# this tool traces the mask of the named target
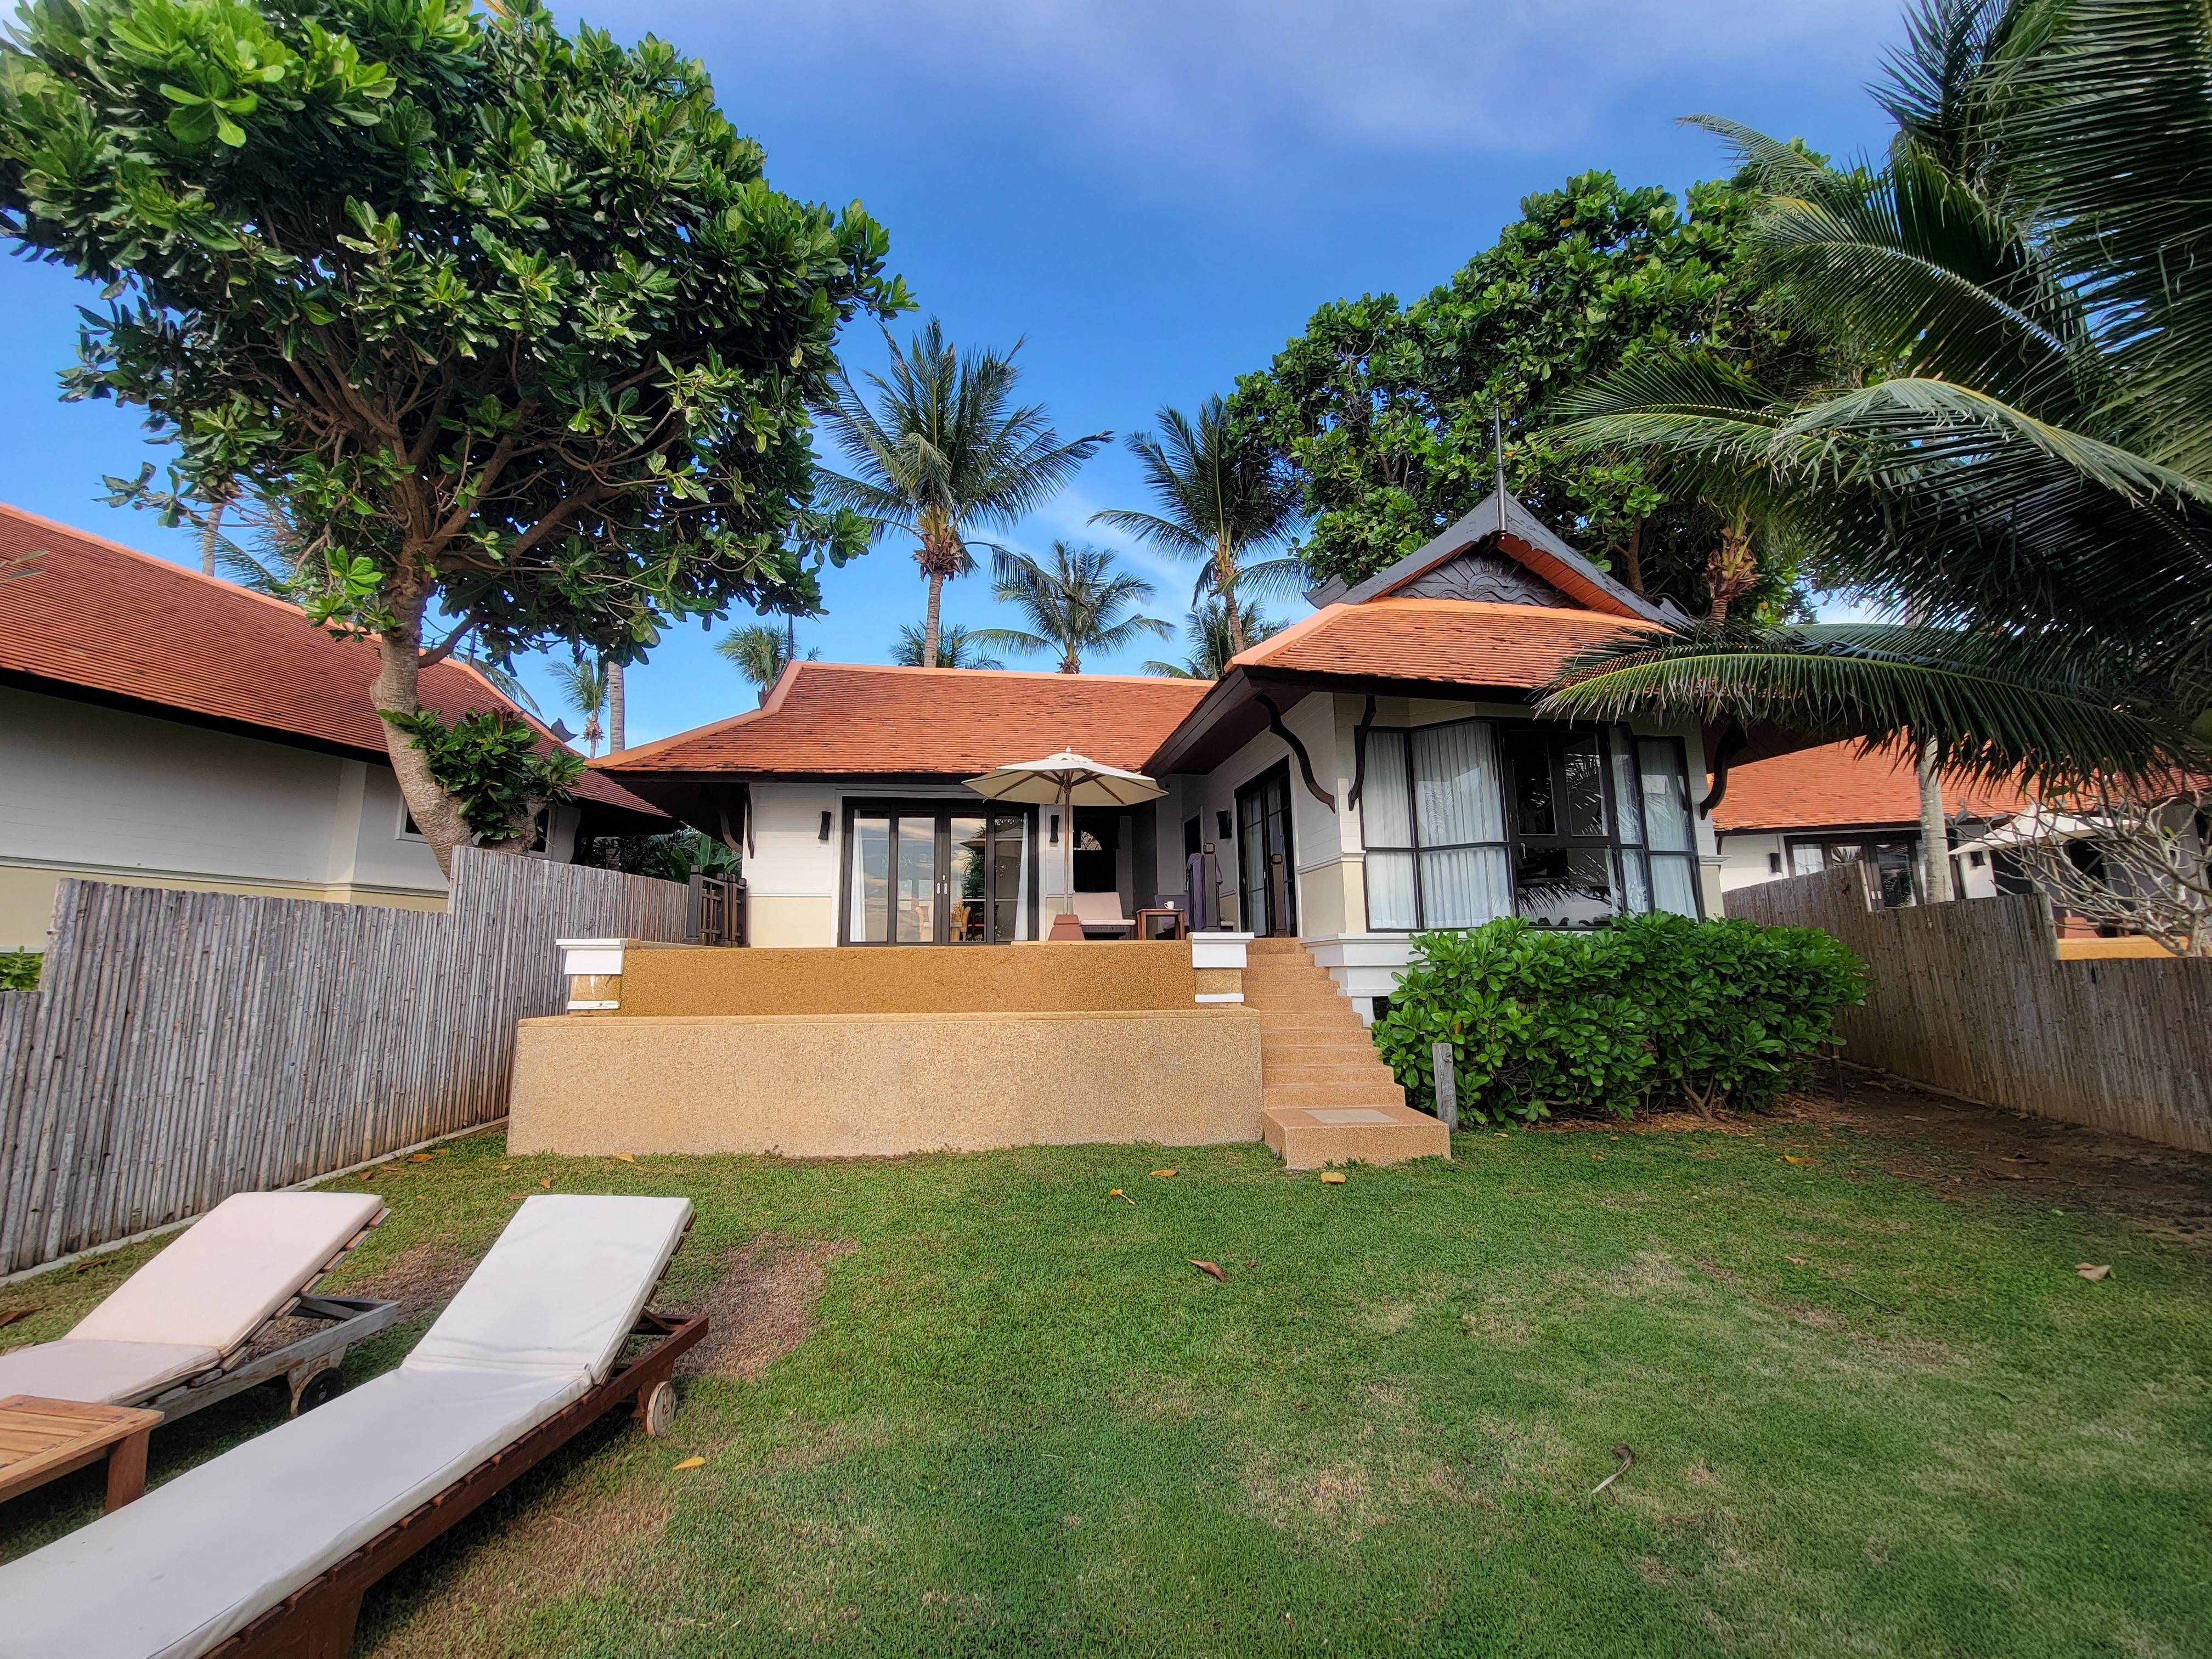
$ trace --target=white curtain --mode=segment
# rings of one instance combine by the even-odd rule
[[[1371,731],[1367,737],[1361,804],[1363,840],[1368,848],[1408,848],[1413,842],[1406,733],[1397,731]]]
[[[1364,861],[1369,928],[1384,930],[1411,930],[1419,925],[1414,900],[1413,853],[1403,851],[1380,851],[1369,848]]]
[[[1462,928],[1474,927],[1511,912],[1511,890],[1508,857],[1504,848],[1487,847],[1421,853],[1421,890],[1424,926],[1430,928]]]
[[[1642,774],[1644,816],[1647,832],[1647,843],[1654,851],[1686,852],[1694,851],[1687,789],[1679,744],[1673,739],[1644,739],[1638,744],[1639,767]]]
[[[1492,729],[1487,722],[1470,721],[1419,728],[1412,734],[1415,803],[1420,843],[1426,848],[1504,840],[1504,805]]]

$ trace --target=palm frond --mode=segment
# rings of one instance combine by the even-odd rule
[[[2071,659],[2026,641],[1923,627],[1852,624],[1768,629],[1631,630],[1565,664],[1537,706],[1553,717],[1615,720],[1657,712],[1770,724],[1823,740],[1887,741],[1901,731],[1936,745],[1944,769],[1978,777],[2063,783],[2095,773],[2133,779],[2184,765],[2192,746],[2185,727],[2139,684],[2117,684],[2080,673]]]

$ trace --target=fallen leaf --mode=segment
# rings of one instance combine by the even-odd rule
[[[696,1455],[681,1461],[672,1466],[674,1470],[680,1471],[693,1469],[703,1467],[707,1461],[703,1456]]]
[[[1805,1165],[1812,1164],[1816,1161],[1809,1158],[1802,1158],[1792,1155],[1784,1155],[1781,1161],[1792,1165]]]
[[[1110,1189],[1108,1195],[1123,1198],[1124,1201],[1134,1208],[1133,1200],[1128,1198],[1121,1188]]]
[[[1794,1256],[1790,1256],[1785,1258],[1791,1265],[1806,1265],[1806,1259]]]
[[[0,1328],[19,1321],[28,1318],[33,1314],[43,1310],[38,1306],[25,1306],[0,1312]]]
[[[410,1157],[410,1162],[415,1164],[422,1164],[430,1161],[430,1155],[426,1152],[416,1152]]]
[[[552,1179],[549,1177],[541,1179],[540,1187],[550,1190],[553,1184]]]
[[[1335,1171],[1326,1171],[1320,1176],[1323,1184],[1344,1184],[1347,1178],[1343,1173]]]
[[[366,1181],[372,1180],[374,1170],[366,1170],[360,1172],[360,1179]]]
[[[2096,1265],[2083,1263],[2077,1266],[2077,1273],[2086,1280],[2095,1281],[2102,1280],[2109,1276],[2112,1271],[2110,1265]]]
[[[501,1172],[507,1172],[511,1168],[511,1164],[503,1164],[498,1167]]]
[[[628,1153],[621,1153],[612,1155],[615,1160],[634,1164],[636,1161],[635,1156]]]
[[[1219,1266],[1213,1261],[1196,1259],[1188,1259],[1188,1264],[1221,1282],[1226,1282],[1226,1274]]]
[[[1170,1178],[1176,1176],[1177,1172],[1175,1169],[1159,1169],[1149,1172],[1152,1177]]]

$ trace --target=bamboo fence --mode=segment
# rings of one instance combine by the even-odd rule
[[[517,1019],[559,1011],[565,997],[554,939],[567,935],[680,941],[687,938],[689,894],[681,884],[465,848],[457,854],[445,913],[64,880],[38,991],[0,993],[0,1274],[203,1213],[231,1193],[283,1187],[504,1115]]]
[[[2003,896],[1887,909],[1874,907],[1863,869],[1851,866],[1735,890],[1726,895],[1727,913],[1758,922],[1820,927],[1859,955],[1875,981],[1868,1002],[1838,1018],[1846,1057],[1959,1097],[2198,1151],[2212,1152],[2212,960],[2167,958],[2058,959],[2050,908],[2040,896]]]

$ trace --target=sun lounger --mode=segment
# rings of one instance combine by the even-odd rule
[[[278,1376],[289,1376],[295,1411],[303,1396],[335,1392],[337,1367],[346,1348],[394,1322],[402,1310],[397,1303],[307,1294],[386,1213],[380,1200],[368,1194],[282,1192],[239,1194],[223,1200],[118,1288],[64,1338],[0,1355],[0,1395],[157,1408],[169,1419]],[[271,1322],[291,1313],[326,1322],[325,1328],[276,1350],[255,1354],[254,1340]]]
[[[1093,892],[1079,890],[1071,895],[1073,910],[1086,933],[1104,932],[1127,934],[1134,926],[1133,919],[1121,915],[1121,901],[1117,892]]]
[[[705,1334],[706,1318],[668,1319],[644,1310],[691,1219],[685,1199],[565,1196],[529,1198],[460,1291],[399,1368],[187,1472],[132,1504],[0,1570],[0,1655],[8,1659],[184,1659],[346,1654],[363,1590],[610,1408],[631,1401],[651,1433],[665,1429],[674,1402],[667,1381],[677,1355]],[[655,1339],[643,1353],[617,1364],[632,1334]]]

